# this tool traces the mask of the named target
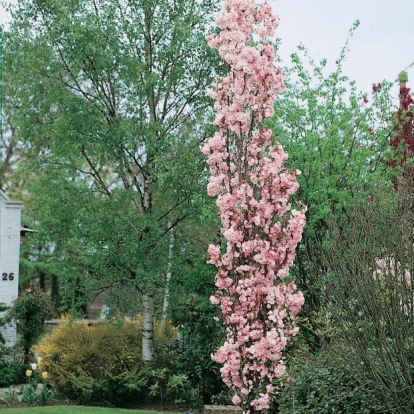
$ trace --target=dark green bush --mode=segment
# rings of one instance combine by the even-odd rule
[[[199,259],[192,262],[188,272],[184,272],[177,289],[179,290],[174,301],[171,305],[173,322],[176,326],[180,326],[179,339],[176,343],[177,348],[178,362],[177,372],[186,374],[193,390],[198,392],[200,402],[205,404],[216,403],[231,403],[228,394],[228,387],[223,383],[220,373],[220,365],[212,361],[211,356],[225,340],[225,330],[222,322],[214,320],[219,316],[219,308],[211,304],[209,300],[210,295],[215,291],[214,280],[215,269],[205,263],[205,259]]]
[[[15,301],[12,306],[9,312],[9,316],[16,322],[19,339],[18,345],[22,347],[24,355],[24,363],[30,363],[32,358],[31,348],[40,337],[43,332],[45,321],[54,317],[56,314],[53,303],[46,293],[37,286],[33,286],[23,291]]]
[[[31,367],[28,365],[10,362],[0,363],[0,387],[7,387],[14,384],[18,384],[26,382],[27,378],[26,377],[26,370]]]
[[[279,414],[383,414],[383,410],[377,405],[377,400],[372,389],[365,383],[360,382],[351,365],[347,365],[335,352],[331,347],[319,351],[315,354],[305,353],[297,355],[290,370],[291,377],[288,378],[288,382],[283,391],[279,400]],[[349,363],[357,363],[355,360]]]
[[[23,382],[25,379],[25,372],[28,366],[12,362],[12,355],[11,348],[5,345],[5,340],[0,330],[0,387],[6,387],[14,384]],[[8,311],[9,308],[4,304],[0,303],[0,329],[5,326],[10,322],[10,319]]]
[[[2,328],[4,327],[9,323],[8,306],[3,303],[0,303],[0,363],[9,355],[10,355],[10,348],[8,348],[5,344],[5,340],[2,334],[1,329]]]

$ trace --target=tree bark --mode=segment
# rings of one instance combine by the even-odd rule
[[[170,292],[169,287],[171,277],[172,273],[171,271],[172,267],[172,253],[174,246],[174,228],[171,227],[172,223],[168,221],[168,228],[171,228],[170,235],[170,240],[168,256],[168,262],[166,275],[165,280],[166,285],[165,286],[164,296],[163,300],[162,321],[162,328],[164,328],[167,317],[169,305]]]
[[[153,328],[154,312],[153,293],[147,293],[142,296],[142,334],[142,358],[143,362],[150,362],[153,358]]]

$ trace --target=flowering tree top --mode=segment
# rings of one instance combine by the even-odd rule
[[[207,189],[210,196],[216,196],[222,224],[223,246],[209,245],[210,263],[216,266],[218,271],[215,279],[217,291],[210,301],[220,306],[227,332],[227,340],[212,358],[223,365],[221,372],[224,382],[235,391],[233,403],[242,405],[246,412],[268,410],[274,379],[283,377],[286,370],[281,355],[290,337],[298,332],[293,322],[304,301],[302,294],[296,292],[296,284],[283,280],[288,276],[305,221],[305,207],[299,210],[291,209],[289,198],[298,188],[296,177],[298,171],[291,173],[283,167],[288,157],[281,145],[272,143],[272,131],[263,125],[264,120],[272,116],[275,95],[284,89],[282,72],[274,68],[275,56],[274,46],[266,39],[273,35],[278,23],[269,4],[245,0],[226,0],[216,24],[220,29],[219,35],[208,36],[209,45],[217,50],[228,68],[227,76],[216,78],[216,89],[210,93],[215,102],[217,133],[202,147],[212,174]]]

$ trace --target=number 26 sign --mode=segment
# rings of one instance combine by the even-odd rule
[[[2,281],[13,281],[15,277],[14,273],[2,273]]]

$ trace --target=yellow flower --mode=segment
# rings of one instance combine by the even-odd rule
[[[44,371],[41,373],[42,379],[48,379],[48,372],[47,371]]]
[[[26,375],[27,377],[31,377],[33,372],[33,371],[28,369],[27,371],[26,369]]]

